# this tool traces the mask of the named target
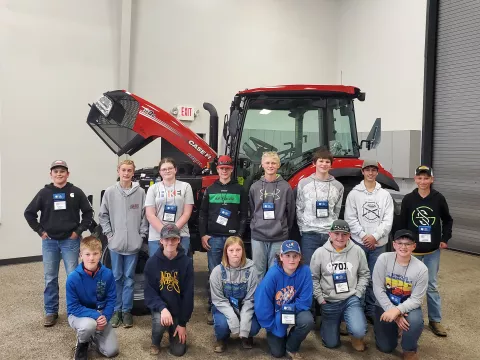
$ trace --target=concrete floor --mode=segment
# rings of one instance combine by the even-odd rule
[[[43,294],[43,272],[41,263],[0,266],[0,359],[72,359],[75,342],[75,333],[68,325],[65,313],[65,274],[62,266],[60,270],[60,319],[56,326],[47,329],[42,326]],[[480,306],[478,302],[480,291],[480,258],[450,251],[443,251],[439,279],[443,303],[444,322],[449,332],[448,338],[435,337],[426,327],[420,341],[419,355],[423,359],[480,359]],[[206,267],[206,254],[198,253],[194,259],[196,274],[195,311],[187,328],[188,350],[185,359],[241,359],[246,356],[258,359],[273,359],[267,352],[264,329],[255,340],[255,348],[247,351],[241,349],[238,338],[230,340],[228,350],[223,354],[215,354],[212,349],[214,338],[212,327],[206,324],[206,305],[204,284],[207,276]],[[301,351],[305,359],[400,359],[400,349],[391,355],[381,354],[375,347],[371,326],[367,336],[368,350],[363,353],[356,353],[352,350],[348,337],[343,337],[341,348],[334,350],[328,350],[323,347],[317,332],[312,331],[301,347]],[[139,359],[152,358],[149,354],[151,327],[149,316],[134,317],[135,325],[132,329],[117,329],[120,345],[120,353],[117,359]],[[171,357],[163,348],[160,358]],[[91,358],[103,358],[92,351]]]

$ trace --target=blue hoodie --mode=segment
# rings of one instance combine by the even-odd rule
[[[280,264],[277,263],[269,269],[266,275],[257,288],[254,297],[254,303],[255,313],[261,326],[278,337],[286,337],[288,326],[281,323],[281,308],[283,304],[295,304],[295,309],[297,314],[302,311],[310,310],[312,302],[313,291],[312,276],[309,267],[305,265],[300,265],[292,275],[287,275]]]
[[[88,317],[96,320],[103,314],[109,322],[113,314],[116,297],[116,291],[115,280],[112,271],[106,267],[100,264],[99,270],[92,276],[86,273],[83,267],[83,263],[80,263],[73,272],[70,273],[67,279],[66,284],[67,314],[77,317]]]
[[[163,247],[160,247],[147,261],[144,269],[145,279],[144,292],[145,304],[152,312],[160,312],[167,307],[173,318],[178,319],[178,325],[185,327],[190,318],[193,311],[194,301],[194,275],[192,259],[186,255],[183,249],[179,248],[177,256],[170,260],[163,253]]]

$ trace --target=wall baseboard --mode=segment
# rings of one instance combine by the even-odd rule
[[[0,266],[29,263],[42,261],[42,255],[37,255],[39,256],[33,256],[16,258],[6,259],[0,259]]]

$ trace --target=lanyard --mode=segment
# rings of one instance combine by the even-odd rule
[[[406,274],[408,270],[409,265],[411,260],[411,257],[407,265],[402,281],[402,297],[404,294],[404,290]],[[392,271],[390,279],[390,284],[387,283],[388,286],[389,284],[391,288],[392,286],[392,278],[394,274],[394,271],[396,263],[397,255],[395,257],[394,265],[393,263]]]
[[[318,201],[317,187],[316,184],[317,181],[314,177],[314,183],[315,191],[316,201]],[[328,182],[328,186],[327,199],[326,198],[327,202],[329,199],[330,187],[331,181]]]
[[[263,194],[262,199],[262,204],[265,203],[265,199],[266,195],[265,190],[265,181],[263,181],[262,184],[262,190]],[[275,181],[275,190],[272,195],[273,201],[273,205],[275,202],[275,196],[278,184],[278,183],[279,182]]]

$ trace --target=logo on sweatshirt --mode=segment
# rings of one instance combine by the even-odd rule
[[[283,288],[276,293],[275,298],[277,305],[281,306],[282,305],[289,302],[291,300],[292,300],[296,292],[295,287],[290,285]]]
[[[412,222],[416,227],[421,226],[432,226],[435,224],[436,218],[434,214],[432,209],[426,206],[420,206],[415,209],[412,213]]]
[[[130,207],[131,210],[139,209],[139,204],[131,204]]]
[[[350,275],[353,275],[352,271],[353,267],[353,264],[349,262],[335,261],[327,264],[326,267],[327,271],[332,274],[345,273],[347,272],[347,269],[350,273]]]
[[[362,215],[364,219],[368,222],[377,222],[380,218],[380,208],[378,204],[374,201],[368,201],[363,204],[362,209]]]
[[[260,200],[263,200],[268,198],[269,197],[276,199],[274,200],[279,200],[280,198],[280,189],[275,189],[275,191],[270,193],[268,192],[264,189],[260,189]]]
[[[160,274],[160,280],[159,289],[161,290],[165,289],[168,291],[174,291],[178,293],[179,295],[180,291],[178,276],[178,270],[174,270],[170,272],[168,271],[161,271]]]

